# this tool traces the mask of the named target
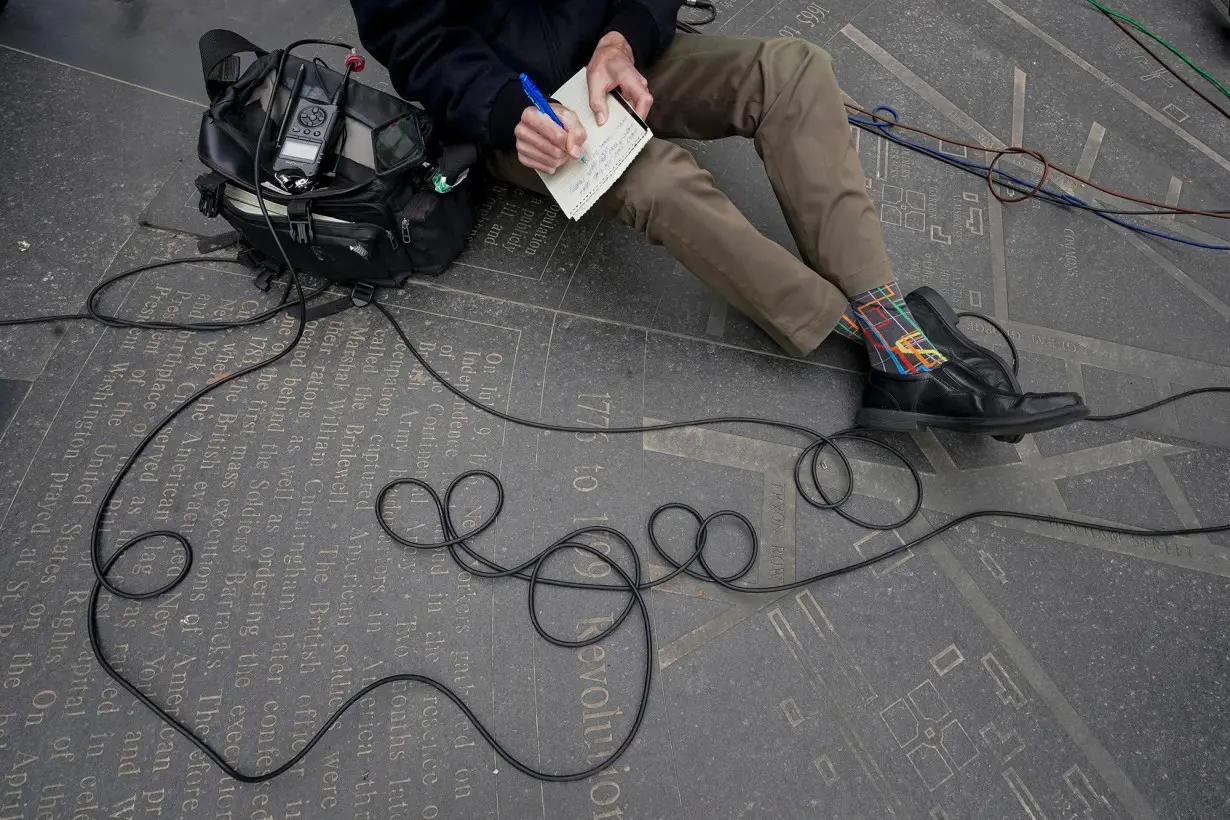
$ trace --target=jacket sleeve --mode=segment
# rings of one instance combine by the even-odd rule
[[[614,31],[622,34],[631,46],[637,68],[643,71],[656,59],[673,39],[678,13],[683,4],[682,0],[616,0],[612,4],[612,12],[606,28],[606,32]]]
[[[404,98],[421,104],[429,113],[444,120],[452,132],[483,147],[508,148],[515,144],[514,129],[528,103],[520,87],[519,75],[506,65],[475,30],[456,19],[448,9],[450,0],[351,0],[362,46],[388,70],[394,88]]]

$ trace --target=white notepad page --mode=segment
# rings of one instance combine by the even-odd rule
[[[538,173],[562,211],[571,219],[580,219],[619,178],[653,136],[652,131],[612,95],[608,95],[608,120],[602,127],[598,126],[590,108],[586,68],[582,69],[552,95],[554,99],[575,113],[586,131],[587,138],[582,150],[586,162],[571,159],[552,175]]]

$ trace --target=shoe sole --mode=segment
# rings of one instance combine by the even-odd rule
[[[1091,412],[1086,405],[1067,407],[1015,421],[995,419],[941,416],[886,409],[866,408],[860,409],[856,415],[856,422],[860,427],[891,432],[913,432],[928,428],[943,429],[960,433],[997,436],[1015,436],[1055,429],[1085,419]]]
[[[1018,379],[1005,359],[992,350],[976,344],[961,331],[959,326],[960,318],[948,303],[934,290],[924,286],[910,295],[920,301],[933,313],[936,318],[966,350],[988,358],[997,363],[1002,374],[1010,386],[1011,392],[1019,393],[1023,392]],[[1011,444],[1019,443],[1022,439],[1022,435],[995,435],[995,439]]]

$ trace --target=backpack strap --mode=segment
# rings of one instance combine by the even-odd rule
[[[206,32],[199,40],[199,46],[203,75],[207,93],[211,101],[215,101],[225,88],[239,78],[240,61],[238,55],[242,53],[252,53],[258,57],[263,57],[268,53],[242,36],[232,31],[221,29],[215,29]]]
[[[357,282],[352,285],[350,294],[336,298],[330,301],[308,308],[306,312],[306,321],[312,321],[329,317],[353,307],[366,307],[374,301],[377,288],[369,283],[365,282]]]

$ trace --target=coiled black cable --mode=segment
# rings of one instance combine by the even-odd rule
[[[278,362],[299,345],[306,327],[308,302],[326,288],[305,293],[299,274],[285,258],[296,298],[241,321],[184,323],[131,320],[100,313],[96,301],[107,286],[137,273],[182,262],[221,261],[211,257],[191,257],[146,265],[110,277],[91,292],[86,313],[0,321],[3,326],[89,318],[109,326],[175,330],[218,331],[257,324],[295,307],[300,320],[294,337],[276,354],[205,385],[162,418],[146,435],[118,471],[103,496],[94,519],[89,546],[95,580],[89,599],[89,640],[94,657],[111,678],[235,780],[251,784],[271,780],[297,765],[354,704],[386,683],[409,682],[430,686],[451,700],[503,760],[530,777],[549,782],[580,781],[612,765],[632,744],[647,711],[652,681],[652,630],[643,593],[682,574],[736,591],[768,593],[786,591],[859,570],[908,550],[967,522],[981,518],[1004,518],[1073,526],[1125,536],[1182,536],[1230,532],[1230,524],[1172,529],[1152,529],[1103,525],[1054,516],[998,510],[967,513],[885,552],[789,583],[769,586],[739,585],[759,556],[758,534],[752,522],[734,510],[719,510],[706,516],[686,504],[672,502],[659,505],[648,518],[647,535],[651,546],[673,569],[658,580],[645,581],[639,552],[628,535],[608,527],[577,528],[521,564],[507,568],[480,553],[470,542],[493,527],[503,508],[506,498],[502,481],[489,471],[469,471],[455,477],[441,497],[430,484],[415,478],[395,479],[382,488],[374,508],[382,530],[396,543],[413,550],[447,550],[459,567],[485,578],[517,578],[526,582],[530,622],[540,637],[556,646],[574,648],[589,646],[613,635],[636,609],[644,631],[645,663],[641,695],[628,732],[614,752],[596,765],[570,773],[543,772],[523,762],[505,748],[452,688],[426,675],[392,674],[362,687],[335,711],[297,753],[271,771],[247,775],[230,764],[204,740],[128,680],[109,662],[101,639],[96,607],[103,591],[127,600],[147,600],[173,591],[190,573],[194,554],[189,539],[171,529],[142,533],[121,544],[109,558],[100,557],[102,535],[110,500],[149,444],[186,409],[213,390]],[[794,464],[794,483],[802,499],[813,508],[832,511],[850,522],[871,530],[896,530],[919,516],[923,499],[922,476],[901,451],[856,428],[827,435],[798,424],[753,417],[716,417],[689,421],[604,429],[607,434],[635,434],[688,427],[745,424],[767,426],[797,434],[809,442]],[[894,522],[865,521],[843,509],[855,492],[855,480],[849,459],[838,442],[858,441],[880,448],[906,466],[916,491],[910,510]],[[550,633],[539,621],[536,604],[539,585],[628,595],[626,606],[605,630],[587,639],[569,640]],[[184,553],[183,565],[169,583],[149,591],[125,591],[107,579],[111,569],[133,546],[155,538],[171,538]],[[400,534],[387,514],[389,496],[402,487],[416,487],[431,497],[442,536],[439,542],[417,542]],[[374,302],[419,364],[454,396],[479,410],[509,423],[549,432],[592,432],[592,428],[556,424],[522,418],[479,402],[446,380],[421,354],[386,307]],[[747,532],[747,561],[732,574],[715,573],[706,556],[710,524],[725,519],[735,519]],[[464,485],[477,479],[492,485],[498,498],[491,514],[463,537],[450,512],[452,496]],[[610,567],[619,583],[589,583],[544,575],[548,561],[564,549],[580,550]],[[677,557],[658,540],[658,521],[668,513],[684,513],[695,522],[691,554]],[[845,490],[833,499],[821,485],[818,462],[821,452],[832,449],[846,476]],[[1230,386],[1192,389],[1130,411],[1092,418],[1106,420],[1126,418],[1193,395],[1230,392]],[[257,197],[271,234],[278,238],[261,193],[259,159],[272,112],[270,104],[261,129],[254,164]],[[632,571],[584,541],[588,535],[615,541],[627,551]],[[348,45],[319,40],[303,40],[289,46],[278,61],[279,80],[290,50],[305,44]],[[988,317],[978,316],[1002,333],[1012,353],[1014,373],[1019,365],[1014,344],[1004,329]]]
[[[447,550],[457,565],[471,574],[491,579],[513,577],[526,581],[530,623],[541,638],[557,647],[582,648],[607,639],[637,610],[644,634],[645,660],[642,689],[628,732],[613,754],[591,767],[571,773],[544,772],[524,762],[505,748],[460,697],[445,684],[426,675],[394,674],[365,685],[332,714],[301,750],[279,767],[261,774],[246,774],[231,766],[207,743],[130,682],[108,662],[98,633],[97,602],[103,588],[126,599],[141,600],[164,595],[179,585],[190,571],[193,553],[189,540],[170,529],[143,533],[127,541],[101,565],[89,601],[91,646],[101,666],[128,692],[187,739],[232,778],[249,784],[273,779],[298,764],[350,707],[378,688],[398,681],[425,684],[451,699],[502,759],[529,777],[549,782],[581,781],[605,769],[622,756],[633,741],[647,711],[652,679],[652,630],[643,593],[682,574],[738,592],[773,593],[787,591],[860,570],[904,552],[969,521],[982,518],[1004,518],[1073,526],[1125,536],[1184,536],[1230,532],[1230,524],[1172,529],[1152,529],[1104,525],[1060,517],[1003,510],[977,511],[963,515],[885,552],[789,583],[767,586],[737,584],[753,567],[759,554],[758,534],[752,522],[735,510],[719,510],[706,516],[689,505],[676,502],[663,503],[650,514],[647,529],[649,544],[673,570],[654,581],[644,581],[641,559],[633,541],[621,531],[604,526],[575,529],[523,563],[508,568],[483,555],[470,542],[491,528],[504,508],[505,493],[502,481],[491,472],[478,470],[461,473],[448,485],[442,498],[430,484],[415,478],[394,479],[382,488],[374,505],[379,525],[391,539],[405,547],[420,550]],[[900,450],[855,428],[827,435],[798,424],[754,417],[717,417],[687,421],[604,429],[607,434],[635,434],[688,427],[745,424],[768,426],[801,435],[812,441],[795,460],[794,479],[799,495],[813,508],[833,511],[854,524],[873,530],[892,530],[907,525],[920,514],[923,497],[922,475]],[[871,523],[843,509],[854,493],[855,483],[849,459],[837,443],[857,440],[880,448],[904,465],[916,489],[912,506],[896,521]],[[552,634],[539,621],[536,604],[538,585],[629,595],[627,604],[606,629],[584,640],[571,641]],[[185,554],[184,566],[170,583],[149,592],[116,591],[105,575],[129,548],[155,537],[171,538]],[[399,533],[387,514],[389,496],[401,487],[415,487],[429,494],[443,538],[432,543],[416,542]],[[592,432],[592,428],[548,423],[522,418],[481,403],[445,379],[420,353],[390,311],[378,302],[372,305],[386,318],[419,364],[452,394],[477,409],[509,423],[549,432]],[[747,558],[739,570],[725,576],[713,570],[706,557],[710,524],[732,518],[747,531]],[[96,558],[103,511],[126,474],[155,436],[191,403],[216,387],[260,369],[286,355],[300,340],[301,331],[285,350],[201,390],[159,423],[123,466],[103,498],[95,524],[92,553]],[[454,495],[467,481],[487,481],[497,493],[492,513],[463,537],[450,512]],[[621,583],[591,583],[543,575],[548,561],[564,549],[580,550],[611,568]],[[675,557],[659,540],[658,521],[672,511],[684,513],[697,524],[690,556]],[[818,458],[825,449],[833,450],[846,475],[845,490],[833,499],[820,483]],[[623,547],[628,552],[632,572],[581,539],[598,535]],[[1230,392],[1228,386],[1189,390],[1154,403],[1105,418],[1125,418],[1192,395]],[[1004,333],[1013,351],[1013,370],[1018,369],[1014,345]]]

